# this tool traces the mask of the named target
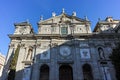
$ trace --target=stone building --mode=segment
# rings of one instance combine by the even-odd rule
[[[3,53],[0,52],[0,80],[1,80],[2,73],[5,60],[5,56],[1,54]]]
[[[20,45],[20,49],[17,62],[16,69],[16,73],[15,80],[116,80],[114,68],[108,56],[112,53],[112,49],[115,48],[117,43],[119,42],[120,36],[118,29],[120,20],[115,20],[111,17],[108,17],[104,20],[99,20],[95,27],[94,31],[93,32],[91,31],[90,22],[87,18],[83,19],[80,18],[76,16],[76,12],[74,12],[70,15],[66,14],[64,10],[63,10],[61,14],[57,16],[56,17],[56,13],[52,13],[52,17],[48,19],[45,20],[41,17],[40,21],[37,23],[38,27],[38,32],[34,33],[33,29],[30,23],[28,22],[15,23],[15,30],[14,34],[10,34],[9,37],[11,40],[7,57],[5,65],[3,80],[6,80],[9,72],[9,67],[10,63],[11,55],[13,55],[15,50],[16,49],[18,44]]]

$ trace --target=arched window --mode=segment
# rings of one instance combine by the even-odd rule
[[[40,80],[49,80],[49,66],[47,65],[42,65],[40,69]]]
[[[59,72],[59,80],[73,80],[73,74],[72,67],[68,65],[62,65],[61,67],[60,65]]]
[[[82,68],[83,70],[83,72],[84,80],[93,80],[92,70],[90,65],[88,64],[84,64]]]
[[[98,51],[100,59],[105,59],[104,52],[102,48],[100,47],[99,46]]]

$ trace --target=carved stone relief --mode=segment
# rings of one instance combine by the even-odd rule
[[[53,43],[52,42],[51,47],[55,47],[58,46],[58,43]]]
[[[99,46],[98,51],[100,59],[105,59],[104,50],[100,47]]]
[[[41,47],[41,43],[40,43],[36,45],[36,48],[40,48]]]
[[[25,44],[21,44],[21,48],[25,48]]]
[[[80,49],[80,55],[82,59],[90,59],[91,58],[90,54],[90,50],[88,49]]]
[[[80,43],[80,47],[88,47],[90,46],[86,43]]]

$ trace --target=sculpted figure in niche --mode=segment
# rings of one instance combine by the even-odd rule
[[[100,48],[102,47],[98,48],[98,51],[100,59],[105,59],[104,52],[102,48]]]
[[[31,46],[28,51],[28,53],[26,59],[27,60],[31,60],[32,58],[32,56],[33,50]]]

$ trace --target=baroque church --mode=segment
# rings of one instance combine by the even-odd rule
[[[15,23],[14,26],[15,26],[15,30],[13,34],[9,34],[10,42],[6,60],[5,63],[3,74],[3,80],[9,80],[8,77],[9,76],[11,60],[14,56],[16,50],[19,44],[19,49],[18,56],[16,60],[17,62],[15,68],[16,72],[15,73],[15,80],[116,80],[114,66],[113,66],[109,57],[112,52],[112,49],[114,49],[120,40],[120,20],[113,19],[112,17],[108,17],[104,20],[99,20],[96,25],[92,33],[91,28],[91,24],[87,17],[84,19],[77,17],[76,12],[73,12],[72,15],[67,14],[63,9],[62,14],[58,15],[57,14],[53,12],[51,18],[45,20],[41,17],[40,21],[37,23],[38,27],[38,33],[34,33],[34,31],[30,23],[28,22]]]

